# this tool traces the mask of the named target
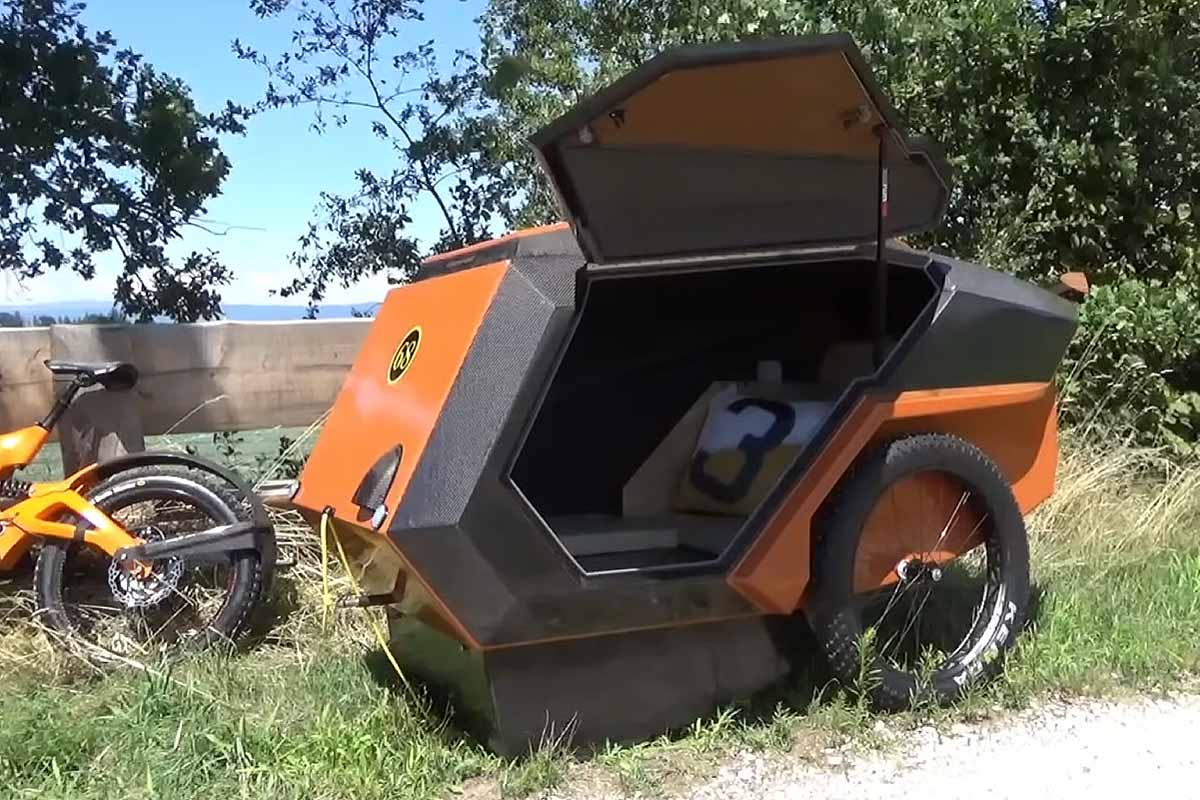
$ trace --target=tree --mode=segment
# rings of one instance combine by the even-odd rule
[[[945,147],[956,170],[956,188],[943,227],[920,243],[1008,266],[1034,279],[1048,279],[1067,269],[1082,269],[1100,281],[1131,277],[1161,279],[1200,272],[1198,215],[1191,212],[1200,194],[1200,116],[1194,100],[1200,91],[1200,10],[1195,0],[1128,3],[1109,0],[1031,4],[1025,0],[895,0],[886,3],[836,0],[665,0],[651,4],[616,0],[493,0],[483,21],[483,61],[490,69],[510,72],[520,64],[519,80],[496,96],[505,125],[518,138],[553,117],[579,97],[667,47],[678,44],[841,30],[852,33],[913,130],[931,135]],[[553,213],[539,184],[521,186],[530,219],[544,219]]]
[[[126,315],[115,309],[109,312],[88,312],[74,319],[67,317],[60,318],[60,324],[98,325],[113,324],[128,324],[129,320]]]
[[[548,222],[558,215],[548,185],[524,141],[527,135],[591,92],[667,47],[680,44],[831,31],[850,31],[913,131],[930,135],[944,145],[957,175],[944,224],[912,243],[1012,270],[1034,281],[1048,282],[1065,270],[1082,270],[1102,288],[1067,361],[1076,380],[1067,393],[1069,420],[1083,420],[1097,408],[1124,408],[1109,418],[1129,424],[1141,441],[1200,441],[1200,342],[1183,335],[1200,306],[1200,114],[1200,15],[1196,0],[1081,0],[1069,3],[1016,0],[657,0],[491,0],[480,22],[481,54],[461,54],[450,76],[441,76],[428,43],[411,41],[420,27],[422,0],[251,0],[265,18],[291,8],[300,22],[290,50],[271,59],[238,44],[238,54],[263,66],[272,78],[261,107],[313,106],[315,127],[347,124],[365,113],[372,131],[395,146],[400,167],[388,176],[359,171],[359,191],[347,197],[323,196],[319,214],[294,257],[302,275],[284,293],[305,293],[317,303],[333,281],[344,285],[378,271],[403,281],[426,250],[463,245],[487,236],[493,224],[526,225]],[[421,198],[433,199],[443,215],[443,230],[432,247],[413,236],[409,208]],[[1074,369],[1092,358],[1094,370]],[[1101,358],[1087,348],[1099,340]]]
[[[0,268],[26,279],[66,267],[86,280],[95,276],[95,254],[117,252],[123,265],[116,283],[115,302],[122,310],[143,321],[160,314],[181,321],[215,318],[220,312],[219,286],[229,283],[231,272],[210,252],[194,252],[176,263],[164,251],[188,227],[203,227],[204,204],[217,195],[231,165],[215,136],[243,131],[241,110],[230,104],[214,115],[198,112],[183,81],[155,71],[130,49],[120,49],[108,31],[91,34],[77,20],[83,4],[57,0],[4,0],[0,20]]]
[[[279,293],[306,296],[312,309],[324,298],[331,284],[347,286],[369,275],[384,273],[395,283],[409,278],[426,252],[459,247],[490,237],[495,221],[509,222],[513,188],[509,167],[489,156],[501,132],[482,91],[485,74],[471,54],[459,54],[456,71],[443,76],[429,41],[418,40],[424,0],[251,0],[251,8],[266,20],[293,11],[297,24],[289,51],[268,55],[235,40],[233,49],[239,57],[262,67],[269,81],[257,112],[280,107],[312,107],[314,131],[355,123],[395,148],[397,167],[387,175],[364,168],[356,170],[357,190],[346,196],[322,193],[315,217],[291,258],[301,274]],[[435,204],[442,222],[435,242],[421,242],[412,230],[411,208],[422,199]]]
[[[591,91],[671,45],[839,30],[851,32],[912,130],[931,135],[945,147],[957,176],[943,226],[913,243],[1009,269],[1043,283],[1068,270],[1081,270],[1102,287],[1091,301],[1067,361],[1066,414],[1069,422],[1099,421],[1146,444],[1166,441],[1181,450],[1200,444],[1200,339],[1194,327],[1200,315],[1200,114],[1200,5],[1194,0],[1084,0],[1068,3],[1019,0],[894,0],[883,2],[832,0],[670,0],[640,4],[619,0],[492,0],[482,21],[484,66],[495,74],[515,76],[492,95],[508,141],[493,152],[519,161],[517,194],[524,200],[515,217],[531,224],[556,215],[543,180],[520,144],[521,138]]]

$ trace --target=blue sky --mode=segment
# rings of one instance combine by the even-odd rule
[[[365,119],[352,120],[348,126],[318,135],[310,131],[311,110],[280,109],[252,118],[244,135],[225,137],[221,143],[233,166],[221,196],[210,203],[205,217],[219,224],[245,226],[218,237],[193,229],[172,253],[213,248],[235,272],[235,283],[222,292],[227,303],[282,302],[267,295],[296,274],[286,259],[309,220],[320,191],[342,192],[353,189],[353,171],[360,165],[386,171],[394,158],[389,148],[371,135]],[[82,19],[91,30],[110,29],[120,45],[141,53],[150,64],[187,82],[200,109],[217,109],[227,99],[247,105],[260,97],[266,79],[258,68],[233,57],[229,44],[236,38],[262,52],[276,54],[287,46],[292,29],[286,18],[260,20],[250,12],[248,0],[89,0]],[[118,264],[114,258],[105,258],[96,279],[87,283],[68,271],[40,277],[17,287],[10,278],[0,288],[0,303],[47,302],[110,298]],[[474,49],[478,43],[475,21],[485,0],[425,0],[426,22],[416,28],[413,42],[431,38],[448,57],[457,49]],[[376,279],[330,294],[329,303],[378,301],[387,289],[383,279]],[[418,207],[413,214],[419,231],[436,232],[436,220],[428,207]]]

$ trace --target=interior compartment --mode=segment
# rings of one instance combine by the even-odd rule
[[[840,261],[621,275],[620,271],[592,277],[577,325],[513,468],[512,480],[588,573],[698,564],[716,559],[745,522],[745,513],[715,513],[680,507],[680,487],[708,413],[710,398],[731,385],[744,394],[777,394],[831,405],[853,378],[873,372],[871,324],[874,263],[866,260]],[[888,339],[897,341],[933,296],[935,287],[923,269],[893,264],[888,280]],[[777,362],[782,383],[759,382],[762,362]]]

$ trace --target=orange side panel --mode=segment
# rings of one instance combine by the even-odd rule
[[[821,504],[888,415],[890,406],[875,398],[865,398],[858,403],[837,429],[825,447],[796,483],[755,543],[730,574],[729,581],[733,588],[767,613],[790,613],[796,609],[810,579],[811,521]]]
[[[1011,483],[1022,512],[1027,513],[1052,494],[1057,457],[1057,427],[1054,389],[1050,384],[1032,383],[907,392],[891,397],[865,397],[851,411],[769,521],[762,534],[729,575],[729,584],[766,613],[790,614],[800,606],[809,582],[813,516],[855,458],[874,441],[906,433],[934,432],[955,434],[975,444],[991,456]],[[908,552],[898,540],[893,553],[876,546],[879,564],[893,558],[892,565]]]
[[[487,310],[509,265],[506,261],[398,287],[389,292],[372,325],[303,472],[295,503],[315,511],[332,506],[339,518],[355,525],[358,512],[351,499],[359,483],[378,458],[398,444],[403,446],[403,455],[386,504],[393,512],[409,482]]]
[[[956,435],[975,444],[995,461],[1010,483],[1023,514],[1030,513],[1053,493],[1058,456],[1057,413],[1055,391],[1045,383],[1013,387],[1008,402],[1001,406],[991,405],[999,395],[994,391],[978,396],[983,405],[973,407],[963,406],[961,397],[939,405],[924,398],[898,398],[892,418],[881,429],[880,436],[888,438],[903,434],[933,431]]]
[[[944,475],[924,473],[900,481],[885,490],[874,510],[868,515],[858,546],[854,577],[855,592],[865,592],[899,581],[896,568],[900,561],[914,556],[939,563],[948,562],[983,542],[978,530],[987,521],[969,497],[965,498],[961,485]]]

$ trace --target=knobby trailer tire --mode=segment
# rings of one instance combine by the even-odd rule
[[[994,462],[979,449],[959,438],[940,434],[925,434],[896,439],[861,459],[835,492],[821,526],[814,554],[814,588],[806,614],[832,671],[844,683],[864,692],[881,708],[900,711],[928,698],[943,705],[959,698],[966,687],[986,682],[995,676],[1026,620],[1029,600],[1029,553],[1024,521],[1009,484]],[[872,512],[890,488],[907,478],[935,472],[960,482],[974,497],[990,522],[983,545],[988,560],[983,598],[964,640],[946,661],[925,672],[898,667],[863,645],[866,629],[861,595],[856,595],[855,576],[860,540]]]

